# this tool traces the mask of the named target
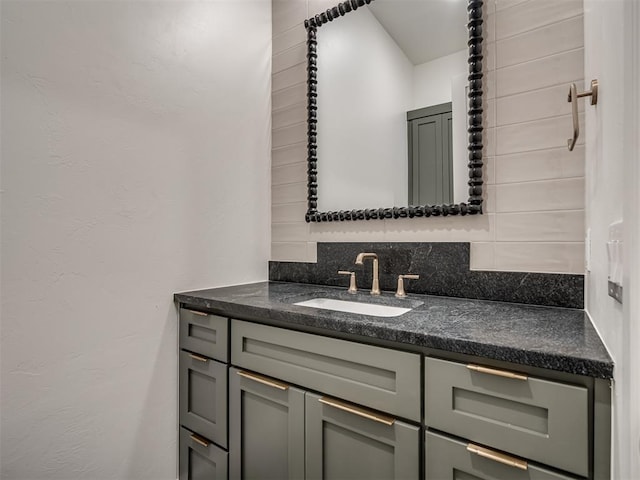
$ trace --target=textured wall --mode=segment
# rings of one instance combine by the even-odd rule
[[[580,139],[574,152],[567,152],[566,141],[571,132],[570,107],[566,100],[569,82],[577,82],[582,87],[584,72],[582,0],[501,0],[486,2],[485,59],[486,85],[486,172],[485,215],[473,217],[306,224],[303,219],[306,208],[306,72],[304,19],[337,3],[332,0],[273,0],[272,155],[272,233],[271,260],[315,262],[315,243],[321,241],[472,241],[471,267],[475,269],[572,273],[583,273],[584,241],[584,139]]]
[[[586,308],[616,364],[614,373],[613,406],[612,479],[636,479],[640,473],[640,410],[640,315],[640,227],[638,183],[640,179],[640,34],[640,3],[631,1],[613,0],[605,3],[598,0],[585,0],[585,76],[586,80],[599,79],[600,89],[597,107],[586,105],[586,190],[587,196],[586,223],[591,233],[590,271],[586,277]],[[609,224],[624,219],[624,304],[620,304],[607,294],[608,260],[606,245],[609,235]]]
[[[154,2],[2,1],[2,18],[2,209],[1,476],[4,480],[71,479],[175,479],[177,475],[177,317],[171,294],[177,291],[259,280],[267,278],[269,197],[269,102],[271,22],[270,1]]]

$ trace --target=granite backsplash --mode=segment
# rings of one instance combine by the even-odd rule
[[[372,268],[370,260],[363,265],[355,265],[355,258],[359,252],[373,252],[378,255],[380,268],[380,289],[395,292],[398,274],[419,274],[420,279],[405,281],[405,290],[409,293],[425,294],[582,309],[584,305],[584,276],[576,274],[562,274],[518,272],[473,271],[469,269],[470,244],[463,242],[448,243],[400,242],[335,242],[337,243],[317,243],[317,263],[281,262],[269,261],[269,280],[276,281],[307,283],[334,286],[348,286],[350,277],[337,274],[338,270],[356,271],[358,289],[370,290],[372,280]]]

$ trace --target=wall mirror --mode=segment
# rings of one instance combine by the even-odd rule
[[[305,21],[307,37],[308,157],[308,201],[307,222],[482,214],[482,0],[347,0]]]

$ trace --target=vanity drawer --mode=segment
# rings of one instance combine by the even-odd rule
[[[228,362],[228,320],[227,318],[183,308],[180,308],[180,348],[188,350],[224,362]]]
[[[215,445],[208,440],[181,427],[180,429],[179,450],[179,480],[227,480],[228,468],[228,453]]]
[[[180,370],[179,381],[179,418],[180,424],[225,448],[227,447],[227,398],[228,384],[227,365],[186,351],[180,351],[179,366]]]
[[[478,447],[427,430],[425,440],[425,480],[465,479],[498,480],[572,480],[576,478],[557,473],[515,457],[510,457],[501,453],[485,449],[481,450],[480,454],[472,452]],[[519,466],[509,465],[501,462],[510,463],[514,459]]]
[[[241,321],[231,320],[231,348],[233,364],[372,408],[420,422],[420,355],[396,351],[389,349]]]
[[[588,390],[582,387],[529,377],[525,375],[499,376],[505,372],[480,367],[480,371],[470,369],[468,365],[431,358],[425,358],[425,422],[427,426],[463,437],[482,444],[583,476],[588,476],[589,436]]]

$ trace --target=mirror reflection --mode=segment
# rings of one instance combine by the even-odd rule
[[[324,25],[318,33],[318,211],[466,202],[468,197],[468,176],[466,92],[468,72],[467,0],[376,0],[370,4]]]

